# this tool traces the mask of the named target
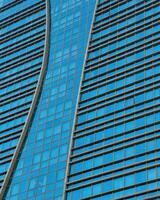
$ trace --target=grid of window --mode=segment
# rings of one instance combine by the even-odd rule
[[[64,182],[70,136],[74,117],[75,107],[84,58],[85,51],[88,38],[91,21],[93,16],[93,12],[95,5],[95,0],[51,0],[50,3],[51,22],[49,62],[48,67],[43,85],[42,91],[32,124],[30,128],[26,142],[18,163],[18,165],[12,178],[10,186],[6,196],[6,200],[47,199],[61,200],[63,194]]]
[[[44,48],[45,28],[45,2],[40,0],[28,1],[8,1],[1,0],[0,3],[1,8],[0,21],[1,32],[0,49],[0,108],[0,145],[0,188],[1,188],[13,157],[17,145],[27,118],[34,94],[42,65],[42,61]]]
[[[100,0],[96,10],[95,21],[93,27],[84,71],[76,120],[73,137],[73,144],[71,150],[68,179],[66,185],[67,200],[81,199],[114,200],[125,200],[156,199],[160,194],[158,190],[160,186],[160,163],[159,159],[160,153],[160,80],[160,61],[159,57],[160,49],[160,24],[160,3],[157,1],[132,0],[128,1],[109,0],[111,1]]]

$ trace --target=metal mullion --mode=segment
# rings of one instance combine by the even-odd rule
[[[121,198],[115,199],[116,200],[130,200],[128,198],[142,195],[148,193],[154,192],[158,190],[156,189],[152,189],[148,190],[148,189],[142,192],[136,193],[131,195],[125,196]],[[111,192],[105,192],[98,195],[93,196],[95,197],[92,196],[92,200],[94,200],[94,198],[101,197],[103,197],[103,195],[111,194],[113,191],[109,191]],[[139,184],[132,186],[125,187],[126,189],[129,188],[129,189],[134,187],[135,186],[144,185],[144,183],[140,184]],[[90,198],[84,198],[81,200],[90,200]],[[149,183],[155,182],[155,180],[151,181],[153,180],[149,181]],[[122,191],[122,189],[117,189],[119,190],[115,190],[118,191]],[[158,181],[160,181],[160,179],[155,179]],[[150,199],[148,200],[152,200],[154,199]],[[155,198],[154,200],[156,200]]]
[[[143,7],[136,10],[136,13],[130,13],[132,14],[125,16],[125,14],[123,18],[118,18],[114,20],[111,20],[114,22],[107,22],[106,24],[100,25],[99,26],[99,30],[97,27],[93,27],[93,29],[92,34],[96,32],[100,32],[99,31],[107,28],[108,27],[113,25],[114,24],[120,23],[120,22],[125,20],[144,11],[148,10],[153,7],[155,7],[160,4],[159,2],[156,1],[158,0],[156,0],[152,1],[153,2],[147,4],[147,7],[146,5]],[[106,25],[107,24],[109,25]]]
[[[87,62],[94,61],[95,59],[95,63],[93,64],[97,64],[97,65],[105,60],[112,60],[112,59],[115,60],[113,59],[117,60],[127,56],[133,55],[133,54],[138,52],[142,50],[146,50],[146,49],[156,45],[160,44],[160,42],[159,37],[154,40],[152,40],[152,42],[156,42],[155,43],[151,43],[151,41],[150,41],[143,44],[139,45],[138,49],[134,47],[128,50],[127,53],[124,54],[124,52],[118,53],[114,55],[110,56],[107,58],[103,57],[105,58],[102,57],[108,55],[108,53],[102,54],[101,55],[91,59],[88,59]],[[97,61],[97,57],[99,60],[99,57],[101,57],[101,61]],[[146,45],[147,44],[148,46],[144,46],[144,44]],[[108,61],[110,62],[112,61]],[[88,66],[87,67],[88,69]]]
[[[101,3],[99,3],[97,8],[96,15],[97,16],[101,14],[102,11],[102,13],[106,10],[104,9],[109,7],[110,9],[116,7],[120,5],[128,2],[128,0],[121,0],[119,3],[119,0],[118,1],[110,3],[111,4],[104,6],[106,7],[98,8],[101,6],[106,4],[107,2],[108,1]]]
[[[8,65],[4,65],[7,63],[5,62],[10,63],[9,66],[12,65],[13,65],[18,62],[27,58],[27,54],[29,58],[30,57],[31,57],[33,52],[40,50],[43,51],[42,48],[43,50],[44,45],[42,45],[40,46],[35,48],[30,50],[30,51],[24,53],[20,55],[13,58],[11,58],[8,60],[1,63],[0,64],[1,65],[2,65],[4,66],[0,69],[2,70],[7,67],[8,67]],[[20,58],[22,57],[22,58],[20,61],[19,58]],[[13,60],[13,64],[12,62]]]
[[[147,70],[151,68],[153,68],[153,64],[155,68],[156,67],[159,66],[160,62],[156,64],[155,65],[153,61],[150,66],[146,66],[146,64],[141,65],[142,68],[141,69],[139,65],[139,68],[133,67],[131,68],[110,76],[108,76],[92,83],[88,83],[87,85],[82,86],[82,93],[86,91],[91,90],[94,88],[98,88],[104,85],[104,84],[107,85],[109,83],[111,83],[115,81],[121,80],[123,78],[128,77],[143,71]],[[140,82],[143,80],[139,80],[134,82],[131,84]],[[102,76],[100,75],[99,75],[95,78],[99,78]],[[154,77],[158,76],[160,74],[155,74]],[[150,76],[145,79],[146,80],[150,79]],[[137,69],[134,71],[132,70]],[[93,79],[91,79],[91,80],[95,80]],[[108,74],[103,74],[106,75]],[[89,80],[90,82],[90,78]],[[125,86],[127,86],[126,84]],[[159,62],[159,59],[158,60]]]
[[[9,121],[11,121],[15,119],[21,117],[19,116],[27,115],[28,112],[30,107],[26,108],[24,108],[21,110],[17,112],[10,114],[7,115],[7,116],[0,118],[1,121],[0,124],[5,123]]]
[[[101,63],[100,64],[101,60],[99,63],[93,64],[86,66],[86,70],[85,68],[84,72],[89,72],[93,70],[97,69],[101,67],[103,67],[111,63],[116,61],[117,60],[112,60],[108,62],[108,61],[107,59],[105,63],[104,61]],[[136,64],[137,61],[138,62],[144,60],[144,59],[144,58],[139,58],[141,59],[137,59],[136,62],[134,61],[131,62],[125,65],[126,66],[130,66],[132,64]],[[153,53],[152,55],[148,56],[146,56],[145,59],[152,58],[151,57],[159,55],[159,51],[158,53]],[[119,66],[118,69],[120,69],[124,67],[125,66]],[[148,62],[152,62],[153,60],[152,61],[148,61]],[[114,70],[109,70],[112,71]],[[142,63],[141,65],[143,65]]]
[[[142,46],[141,48],[137,50],[136,47],[134,51],[134,49],[130,52],[129,53],[127,52],[126,54],[122,53],[119,53],[115,55],[110,57],[111,58],[103,58],[103,60],[98,61],[95,59],[87,61],[87,62],[95,60],[95,62],[91,64],[87,65],[85,71],[88,69],[88,71],[92,69],[94,65],[97,65],[97,69],[98,68],[102,65],[106,65],[110,63],[114,62],[125,57],[132,55],[135,53],[136,53],[142,50],[146,50],[146,47],[145,45],[144,47]],[[160,44],[159,39],[155,44],[151,44],[147,46],[147,48],[153,47],[154,46]],[[141,60],[145,59],[143,58],[144,59],[139,59]],[[135,62],[134,60],[133,64]],[[160,52],[156,53],[157,54]],[[119,57],[116,56],[118,55]],[[138,61],[137,59],[136,61]]]
[[[10,103],[20,99],[24,97],[29,96],[33,94],[34,94],[35,91],[28,91],[30,92],[17,96],[19,97],[12,98],[14,99],[8,99],[10,100],[3,102],[5,103],[0,104],[0,106],[2,106]]]
[[[37,63],[33,65],[33,64],[30,66],[27,65],[26,68],[22,69],[18,69],[20,70],[18,71],[15,72],[15,71],[10,74],[8,74],[6,75],[1,78],[0,77],[0,81],[2,81],[13,77],[17,75],[25,72],[28,71],[33,68],[37,69],[41,66],[41,62],[39,62]]]
[[[2,12],[8,9],[17,5],[18,4],[19,4],[25,0],[16,0],[13,2],[8,4],[3,6],[3,7],[0,8],[0,12]]]
[[[111,119],[111,120],[104,121],[100,123],[96,124],[98,123],[96,123],[93,125],[83,128],[79,130],[75,130],[75,132],[73,133],[77,134],[77,133],[92,129],[95,127],[98,128],[98,126],[103,126],[101,125],[105,124],[105,126],[110,127],[111,125],[112,124],[106,125],[106,123],[111,123],[112,121],[116,123],[114,125],[116,125],[120,124],[125,121],[126,122],[132,121],[133,117],[132,117],[128,119],[123,120],[125,119],[123,119],[125,116],[124,114],[123,118],[121,117],[118,117],[118,119],[121,119],[122,118],[122,121],[118,121],[117,124],[115,120],[115,119]],[[145,114],[140,114],[137,116],[133,118],[136,119],[144,116],[145,115],[154,114],[152,113],[159,112],[160,110],[160,109],[155,110],[150,112],[146,112]],[[116,117],[116,119],[116,121],[117,119]]]
[[[19,60],[21,61],[17,63],[19,64],[15,63],[14,64],[16,65],[10,65],[6,66],[10,68],[8,69],[4,69],[6,68],[2,69],[3,71],[1,72],[6,72],[8,70],[13,69],[24,64],[29,62],[35,59],[40,58],[43,56],[43,51],[40,51],[40,52],[33,54],[32,55],[25,58],[26,59]]]
[[[122,115],[115,118],[111,120],[107,120],[107,122],[109,121],[116,120],[120,119],[120,118],[132,116],[132,115],[137,114],[143,112],[147,110],[147,111],[151,109],[157,109],[155,108],[159,107],[159,103],[155,104],[151,106],[145,107],[136,111],[133,111],[129,113],[124,115],[123,113]],[[100,117],[96,117],[92,119],[88,120],[84,120],[86,121],[80,123],[76,123],[76,127],[87,124],[96,120],[102,119],[106,117],[111,115],[116,114],[122,111],[126,111],[126,109],[122,109],[117,111],[113,111],[110,113],[104,114],[104,115]],[[135,105],[134,105],[130,108],[134,108]],[[98,122],[97,124],[99,124]]]
[[[36,75],[39,74],[40,70],[38,68],[37,70],[33,70],[32,72],[24,74],[24,76],[17,77],[17,79],[10,80],[9,82],[5,82],[4,84],[0,86],[1,89],[5,88],[9,86],[17,83],[27,79]]]
[[[105,96],[112,92],[116,90],[116,91],[120,89],[122,89],[127,86],[128,87],[134,85],[131,83],[125,86],[110,90],[111,91],[106,91],[106,92],[100,95],[97,95],[91,98],[85,100],[81,100],[80,103],[80,104],[85,102],[93,100],[93,99]],[[160,80],[154,81],[153,79],[153,82],[145,84],[141,86],[136,87],[136,94],[138,89],[139,90],[143,88],[144,86],[147,87],[148,87],[154,83],[154,84],[158,84],[160,81]],[[93,87],[95,88],[91,88],[84,91],[80,93],[83,93],[81,94],[86,93],[92,90],[99,88],[100,87]],[[135,89],[133,88],[127,91],[125,91],[126,96],[129,93],[134,92]],[[117,97],[121,96],[124,92],[121,93],[117,95],[114,95],[114,97],[114,98]],[[105,97],[105,100],[106,101],[112,98],[113,98],[112,96],[108,97]],[[104,86],[107,84],[103,83],[103,84],[99,86]],[[138,83],[142,81],[137,81],[137,83]],[[95,102],[97,103],[101,102],[99,101]],[[156,76],[155,77],[159,76],[159,74]],[[151,78],[147,79],[150,80],[150,79],[152,80]],[[104,101],[104,100],[100,100],[103,101]]]
[[[97,177],[102,178],[100,177],[108,174],[114,173],[118,171],[126,169],[135,167],[136,166],[143,165],[141,164],[146,164],[146,161],[140,161],[142,162],[137,162],[133,164],[131,164],[127,166],[118,168],[118,169],[109,170],[109,171],[101,173],[87,177],[81,178],[81,179],[70,182],[69,181],[67,185],[70,185],[83,182],[84,181],[85,181],[95,178],[99,178]],[[150,162],[156,161],[160,161],[159,160],[158,156],[157,158],[153,158],[149,160],[147,160],[147,165]],[[133,173],[135,169],[130,169],[132,170],[126,173]],[[146,167],[141,167],[141,168],[136,171],[140,171]],[[154,165],[158,165],[158,164],[154,164],[148,167],[152,168]],[[123,177],[123,174],[119,174],[122,175]],[[119,176],[118,174],[117,176]]]
[[[30,55],[27,57],[22,58],[24,59],[18,60],[18,65],[17,62],[15,62],[6,66],[1,69],[2,72],[8,71],[10,69],[16,68],[16,67],[26,63],[37,58],[39,58],[43,56],[43,50],[42,50],[38,52]],[[36,49],[32,50],[32,52],[36,51],[34,50]],[[42,48],[41,46],[40,50]]]
[[[142,64],[136,65],[136,64],[135,62],[136,67],[135,65],[134,67],[129,65],[132,65],[134,62],[127,64],[123,66],[118,67],[114,69],[108,70],[107,73],[105,72],[102,73],[103,76],[105,73],[106,75],[110,73],[115,71],[115,69],[117,70],[122,69],[126,67],[130,67],[131,68],[127,69],[127,71],[131,71],[131,70],[140,68],[153,63],[154,65],[154,62],[159,61],[160,61],[160,59],[158,58],[156,59],[147,61]],[[97,75],[93,77],[83,80],[83,83],[88,82],[86,81],[94,80],[94,79],[99,77],[100,75],[101,77],[101,74],[100,74],[98,75]],[[104,66],[100,66],[99,68],[99,66],[85,71],[86,72],[90,72],[100,68],[100,67],[104,67],[105,65],[104,63]],[[123,71],[124,72],[119,72],[115,74],[121,74],[125,72]],[[85,87],[85,86],[86,85],[82,86]],[[114,76],[113,74],[112,76]],[[154,57],[154,54],[153,55]]]
[[[109,17],[103,17],[105,18],[101,19],[100,20],[95,22],[94,25],[96,25],[104,21],[109,18],[112,18],[116,16],[119,16],[120,19],[122,13],[123,16],[124,11],[126,11],[133,8],[133,7],[138,6],[140,5],[141,7],[141,3],[143,6],[144,2],[143,0],[139,0],[141,1],[133,5],[126,8],[124,8],[120,11],[117,11],[117,12],[113,14],[108,16]],[[116,6],[106,7],[106,9],[102,10],[102,13],[101,11],[97,13],[96,12],[96,17],[99,16],[100,16],[106,13],[106,11],[109,11],[113,9],[111,8],[117,7],[117,8],[122,5],[129,2],[130,1],[132,0],[126,1],[126,0],[124,1],[120,0],[122,1],[117,3],[119,4]],[[136,9],[135,7],[135,10],[130,11],[133,12],[135,12]],[[127,15],[131,12],[128,13],[125,13],[125,15]]]
[[[122,145],[124,146],[118,147],[120,146],[116,147],[113,147],[113,149],[107,149],[109,150],[104,149],[109,145],[104,145],[101,147],[99,147],[95,149],[89,150],[85,152],[74,155],[71,156],[71,159],[74,159],[78,157],[79,158],[77,161],[77,159],[73,161],[71,161],[72,165],[74,163],[80,162],[84,160],[87,160],[93,157],[100,156],[100,155],[112,152],[123,149],[124,148],[130,147],[131,146],[143,143],[147,141],[150,141],[154,139],[159,139],[160,137],[160,135],[156,135],[158,136],[153,136],[149,138],[145,139],[145,138],[139,141],[134,142],[127,144]],[[94,153],[94,155],[90,156],[92,155],[87,155],[91,153]],[[80,157],[84,155],[86,155],[86,157],[82,157],[82,158]],[[102,150],[105,150],[101,152],[98,152]]]
[[[139,170],[133,170],[133,172],[132,173],[128,173],[128,172],[122,175],[118,175],[112,176],[108,178],[106,178],[102,180],[93,181],[92,183],[87,183],[80,186],[78,186],[68,189],[66,189],[68,193],[68,191],[70,191],[82,188],[84,188],[91,185],[92,184],[93,185],[99,183],[103,182],[101,181],[106,181],[111,180],[111,179],[120,177],[131,174],[135,172],[140,172],[146,169],[146,167],[143,168]],[[160,164],[156,164],[152,166],[147,168],[147,169],[151,169],[157,167],[159,167],[160,165]],[[150,181],[149,181],[146,183],[153,182],[153,180],[152,180]],[[137,186],[135,185],[131,186],[133,187]],[[140,183],[139,185],[143,184],[144,183]],[[121,190],[123,189],[118,189]],[[116,191],[115,189],[114,191]],[[102,194],[101,195],[102,197]]]
[[[117,198],[119,199],[116,198],[115,200],[130,200],[128,198],[132,197],[130,198],[143,195],[149,193],[155,192],[159,190],[157,186],[157,189],[152,189],[148,190],[148,189],[142,192],[140,192],[130,195],[125,196],[122,198]],[[154,196],[152,199],[152,197],[150,198],[146,198],[142,200],[157,200],[154,198],[155,196]],[[159,181],[160,181],[160,180],[158,177],[156,180]],[[156,197],[160,197],[160,195],[157,195]],[[156,199],[159,200],[160,198]],[[155,182],[155,180],[154,181],[151,182]]]
[[[146,26],[155,22],[160,19],[160,18],[156,19],[154,19],[150,18],[153,17],[159,16],[159,13],[155,13],[157,14],[152,14],[152,16],[150,17],[150,16],[145,18],[146,20],[150,20],[148,23],[148,21],[142,24],[141,25],[137,24],[136,28],[132,26],[135,24],[133,23],[129,24],[124,27],[118,29],[119,31],[123,31],[121,30],[125,31],[126,27],[128,29],[129,27],[129,30],[127,30],[127,34],[128,33],[135,31],[138,28],[140,28],[144,25]],[[112,31],[112,32],[105,34],[96,38],[97,39],[92,39],[90,43],[90,49],[92,46],[96,46],[96,44],[94,44],[96,41],[101,40],[105,38],[111,36],[109,35],[117,34],[119,36],[120,34],[120,36],[124,34],[125,33],[117,33],[117,31]],[[139,20],[138,20],[135,22],[139,23],[143,22],[143,19]],[[98,30],[97,34],[99,32]]]
[[[41,20],[38,19],[37,21],[37,19],[33,20],[32,23],[30,22],[29,22],[24,25],[18,27],[4,34],[5,37],[0,40],[0,44],[2,44],[10,40],[14,39],[14,38],[24,34],[25,33],[26,33],[37,28],[38,27],[43,26],[41,25],[45,25],[45,16],[43,16],[44,19],[41,18]],[[32,24],[31,25],[31,26],[26,27],[26,25],[30,24],[28,25]],[[7,36],[7,37],[5,36],[9,33],[11,34]],[[23,27],[24,27],[24,29],[18,30]],[[33,22],[34,20],[35,23],[33,25]],[[16,31],[18,32],[13,32]]]
[[[115,36],[111,38],[102,41],[102,43],[100,40],[100,44],[97,44],[93,46],[90,46],[89,51],[87,52],[91,53],[89,52],[93,52],[99,49],[100,48],[101,48],[105,47],[122,39],[126,39],[124,38],[134,35],[136,33],[138,33],[142,31],[146,30],[150,28],[154,28],[154,26],[159,25],[159,21],[158,23],[156,19],[154,24],[152,21],[152,23],[148,23],[148,26],[144,25],[146,26],[142,25],[144,26],[141,25],[139,29],[137,27],[133,29],[136,29],[132,32],[131,33],[127,31],[125,34],[123,33],[119,35],[118,34]],[[145,39],[149,38],[151,35],[155,35],[159,33],[159,31],[156,32],[156,33],[148,35],[149,36],[144,36]],[[128,44],[130,45],[138,41],[141,41],[141,39],[138,39],[134,41]],[[116,49],[120,49],[123,47],[120,47]],[[125,46],[128,45],[127,43]],[[109,51],[111,52],[114,50]]]
[[[138,131],[142,129],[146,129],[144,128],[152,126],[159,124],[160,124],[160,122],[156,122],[158,123],[151,123],[150,125],[146,125],[139,128],[134,128],[134,130],[126,131],[125,130],[125,134],[129,134],[133,131]],[[84,133],[83,133],[76,135],[73,136],[74,141],[75,139],[90,135],[94,134],[93,133],[93,131],[90,132]],[[104,127],[99,128],[96,130],[94,130],[94,133],[98,133],[98,132],[106,130],[107,127],[108,129],[108,126],[106,126]],[[118,134],[117,133],[117,137],[118,137],[124,134],[122,133]],[[113,136],[108,137],[108,139],[110,139],[114,137],[115,137],[115,135]]]
[[[24,92],[19,92],[18,94],[16,93],[15,95],[13,91],[13,95],[1,100],[0,103],[4,103],[3,102],[13,98],[16,96],[14,95],[22,96],[20,95],[26,94],[31,91],[35,90],[36,86],[33,85],[33,87],[29,88],[28,89],[23,91]],[[20,87],[17,91],[20,89],[21,91],[21,89]],[[11,108],[10,110],[12,110]],[[3,112],[2,111],[2,113],[3,113]]]
[[[28,11],[27,11],[18,17],[16,17],[12,19],[9,20],[9,21],[1,23],[0,25],[2,29],[10,25],[23,19],[32,15],[33,14],[37,13],[42,10],[45,9],[45,3],[42,7],[40,4],[40,6],[36,8],[32,7],[32,9]]]
[[[17,51],[21,50],[34,44],[40,41],[44,40],[44,36],[46,35],[43,34],[37,37],[32,39],[32,37],[33,36],[30,37],[31,39],[30,41],[26,41],[24,40],[26,39],[25,37],[23,41],[25,41],[24,43],[21,44],[16,46],[16,47],[13,48],[8,50],[8,45],[7,47],[7,51],[1,52],[1,54],[0,58],[6,57],[7,56],[11,54],[16,52]]]
[[[131,26],[133,25],[129,25],[133,28],[129,30],[128,29],[126,33],[117,33],[117,31],[115,31],[100,37],[96,39],[91,41],[89,49],[91,49],[98,46],[99,45],[105,43],[103,42],[108,42],[108,40],[117,38],[118,36],[118,38],[125,35],[126,36],[131,35],[135,33],[140,30],[144,30],[146,29],[142,27],[144,26],[147,27],[151,27],[156,24],[157,20],[160,20],[160,18],[157,18],[159,19],[149,21],[149,22],[136,26],[136,28],[134,27]],[[125,27],[118,30],[123,30],[125,31],[128,26]],[[112,37],[108,37],[111,36],[113,34],[115,34],[116,32],[116,35]],[[95,44],[93,43],[96,41],[98,41],[99,39],[99,42]],[[160,14],[155,14],[155,16],[158,15]],[[104,40],[101,39],[103,38]],[[140,21],[142,21],[141,19]],[[105,38],[107,39],[104,39]]]
[[[118,142],[115,142],[111,144],[108,144],[108,147],[119,144],[133,140],[137,139],[142,138],[145,136],[151,135],[155,133],[160,132],[160,129],[156,130],[143,133],[140,135],[132,136],[126,139],[119,140]],[[123,135],[124,135],[124,133],[122,133],[118,135],[114,135],[110,137],[106,137],[102,139],[94,141],[92,141],[92,142],[88,144],[84,144],[81,146],[76,147],[72,148],[73,151],[76,150],[90,146],[96,144],[104,142],[108,140],[120,137]],[[125,133],[126,136],[126,131]],[[74,140],[76,139],[75,137]]]
[[[142,160],[144,161],[139,161],[135,163],[130,164],[126,166],[121,167],[113,169],[112,171],[116,172],[117,171],[123,170],[125,168],[134,167],[132,166],[142,164],[147,162],[145,161],[147,160]],[[116,164],[126,161],[131,160],[135,158],[135,156],[131,156],[129,157],[121,159],[123,160],[112,161],[103,165],[103,167],[106,167],[114,163],[115,164]],[[79,172],[73,173],[68,177],[71,178],[76,176],[82,174],[82,173],[80,170]],[[147,152],[146,153],[146,154],[150,154],[154,153],[158,151],[160,151],[160,148],[156,150],[151,150]],[[86,170],[84,170],[83,173],[86,173],[92,170],[92,168]],[[96,170],[100,168],[101,168],[101,166],[97,166],[93,168],[95,169],[93,170]],[[141,157],[145,155],[145,153],[142,153],[137,156],[140,157]],[[152,160],[156,159],[154,158],[152,158],[148,160],[147,161],[152,162]],[[109,173],[110,173],[110,171],[108,172],[102,172],[106,174]],[[93,175],[91,176],[95,176],[97,175]],[[157,160],[159,160],[158,157]]]

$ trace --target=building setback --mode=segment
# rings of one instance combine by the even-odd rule
[[[159,56],[160,50],[160,2],[156,0],[148,1],[142,0],[16,0],[0,0],[0,7],[0,112],[0,200],[63,200],[160,200],[160,133],[160,60]]]

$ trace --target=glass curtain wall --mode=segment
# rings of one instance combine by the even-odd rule
[[[150,1],[139,0],[121,1],[112,0],[112,1],[101,0],[98,4],[85,66],[80,94],[80,98],[77,110],[77,114],[72,141],[73,141],[70,158],[68,177],[66,185],[67,200],[83,199],[84,200],[125,200],[159,199],[160,177],[160,117],[160,62],[159,58],[160,48],[160,3],[154,0]]]

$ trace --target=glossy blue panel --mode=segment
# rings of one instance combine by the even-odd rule
[[[69,167],[68,181],[66,186],[67,200],[81,199],[92,200],[125,200],[156,199],[160,196],[157,191],[160,174],[160,163],[159,159],[160,151],[159,147],[160,143],[159,132],[160,134],[160,89],[160,72],[159,68],[160,64],[159,57],[160,50],[159,37],[160,30],[158,20],[160,16],[159,4],[155,1],[113,1],[101,0],[97,8],[95,22],[92,31],[90,45],[87,56],[86,65],[83,73],[84,77],[81,88],[79,106],[77,112],[77,120],[75,124],[74,134]]]
[[[28,137],[25,144],[7,194],[5,199],[53,199],[58,200],[62,199],[66,166],[71,133],[72,129],[76,103],[83,64],[93,13],[95,6],[95,1],[77,0],[72,1],[68,0],[58,1],[60,0],[50,1],[51,21],[50,44],[49,63],[39,102],[35,114],[32,124],[28,133]]]
[[[33,19],[35,19],[34,23],[38,23],[38,18],[43,14],[45,20],[45,3],[39,0],[33,1],[4,1],[2,0],[0,5],[2,9],[0,15],[1,36],[0,55],[0,160],[1,158],[0,167],[0,188],[2,187],[5,181],[6,175],[10,168],[11,162],[20,138],[24,126],[26,122],[39,77],[40,72],[42,65],[43,53],[44,49],[45,29],[45,24],[39,24],[39,27],[32,27],[28,28],[28,23],[33,26]],[[35,13],[31,12],[31,9],[37,7],[37,2],[41,8],[35,11]],[[25,13],[27,15],[25,18]]]

